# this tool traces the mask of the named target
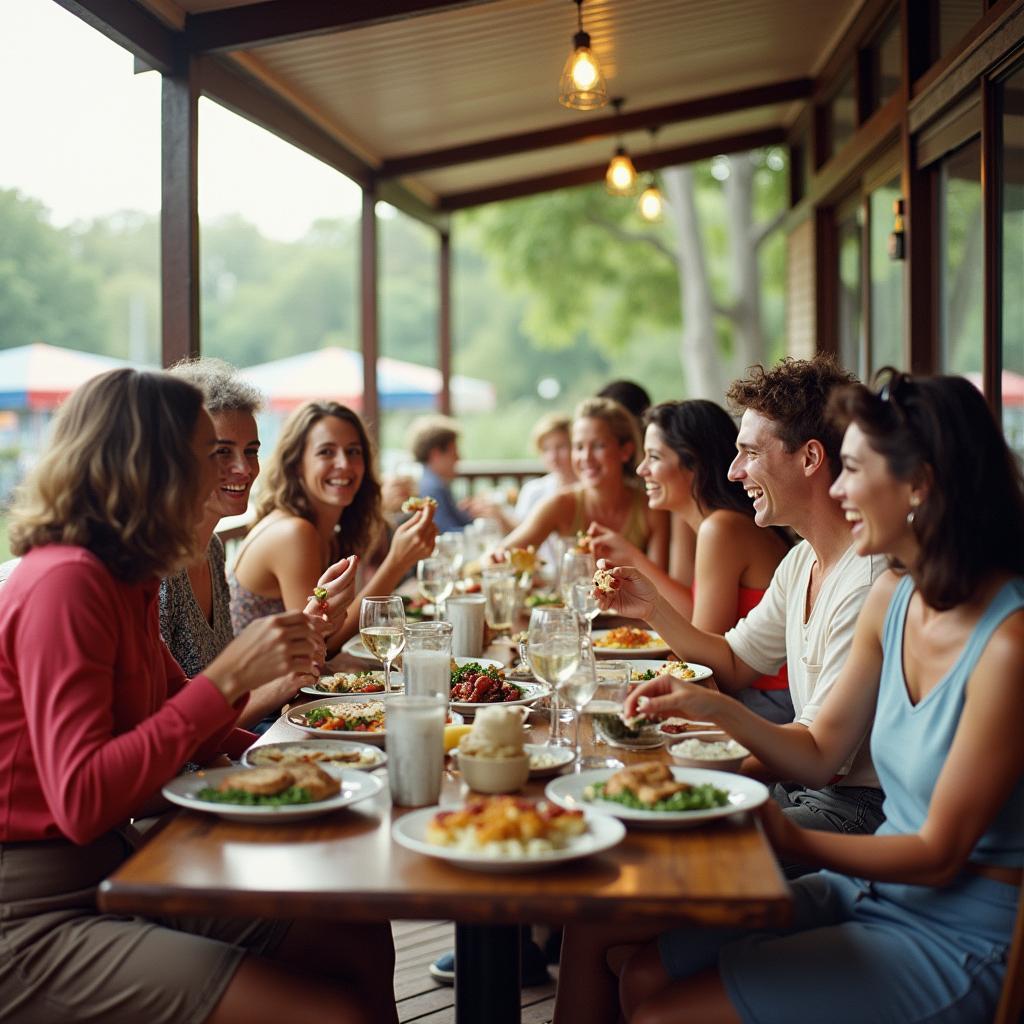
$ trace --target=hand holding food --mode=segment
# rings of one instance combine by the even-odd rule
[[[413,513],[427,508],[436,509],[437,505],[437,501],[432,497],[410,496],[402,503],[401,510],[404,513]]]
[[[347,612],[355,596],[356,576],[359,557],[354,555],[347,558],[343,558],[329,567],[320,578],[309,599],[305,609],[306,614],[318,616],[329,625],[329,633],[333,633],[344,623]]]
[[[648,578],[638,570],[630,566],[613,567],[604,558],[597,563],[599,570],[612,571],[616,586],[612,592],[595,589],[595,595],[601,610],[612,611],[625,616],[647,620],[653,615],[658,596],[657,590]]]
[[[592,522],[589,527],[587,533],[590,540],[590,548],[595,558],[605,559],[613,565],[624,565],[635,564],[642,552],[623,538],[620,534],[596,522]]]
[[[624,717],[642,715],[647,718],[663,718],[678,716],[694,720],[714,722],[722,700],[726,698],[716,691],[682,680],[672,674],[663,674],[638,686],[628,694],[624,706]]]
[[[389,555],[404,571],[413,568],[418,561],[428,557],[433,553],[434,545],[438,532],[437,528],[433,521],[433,514],[436,504],[432,503],[423,505],[407,520],[396,528],[391,544]]]

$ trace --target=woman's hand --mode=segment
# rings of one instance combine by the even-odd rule
[[[614,589],[610,591],[595,589],[594,594],[602,611],[610,611],[626,616],[648,621],[653,614],[658,596],[657,590],[648,578],[638,570],[630,566],[611,567],[606,560],[600,559],[597,564],[599,569],[605,569],[611,573]]]
[[[408,520],[397,527],[391,542],[389,556],[401,570],[403,574],[415,566],[416,562],[431,555],[438,532],[433,520],[434,507],[428,505],[418,510]]]
[[[586,534],[591,538],[591,549],[595,557],[605,560],[609,564],[618,566],[627,565],[635,565],[644,556],[642,552],[623,538],[620,534],[596,522],[591,522]]]
[[[317,672],[317,663],[323,649],[323,632],[328,626],[320,619],[293,611],[258,619],[249,624],[207,668],[204,673],[231,704],[241,696],[269,681],[295,673],[308,674]]]
[[[774,850],[790,858],[798,858],[803,851],[803,830],[787,818],[778,804],[772,799],[768,799],[757,811],[765,833]]]
[[[354,555],[340,560],[327,569],[317,582],[317,587],[326,590],[326,596],[322,601],[315,596],[310,597],[304,610],[307,615],[322,618],[329,626],[328,635],[333,634],[344,623],[348,609],[354,599],[355,593],[358,556]]]
[[[716,710],[721,706],[722,694],[666,674],[643,683],[628,694],[624,707],[625,718],[640,715],[650,718],[667,718],[675,715],[697,721],[715,721]]]

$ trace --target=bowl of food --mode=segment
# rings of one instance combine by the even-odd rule
[[[750,752],[736,741],[728,737],[718,738],[713,734],[709,736],[691,736],[669,747],[669,752],[675,764],[682,767],[711,769],[736,772]]]
[[[530,773],[530,756],[526,752],[508,757],[496,758],[466,754],[460,749],[458,755],[458,766],[464,780],[471,790],[485,794],[501,794],[510,793],[520,790],[526,782]]]
[[[471,789],[479,793],[492,794],[510,793],[521,789],[528,779],[530,771],[530,756],[524,747],[523,717],[517,708],[494,705],[481,708],[475,718],[472,728],[461,740],[457,749],[458,766],[464,780]]]

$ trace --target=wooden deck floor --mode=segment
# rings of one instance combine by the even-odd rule
[[[452,987],[439,985],[428,974],[427,967],[438,955],[454,947],[454,933],[452,924],[448,922],[400,921],[392,924],[396,951],[395,989],[400,1023],[414,1022],[428,1024],[454,1024],[454,992]],[[553,979],[547,986],[524,989],[522,995],[522,1024],[547,1024],[553,1015],[555,983]]]

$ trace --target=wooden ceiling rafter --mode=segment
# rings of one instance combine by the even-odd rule
[[[141,4],[124,2],[120,0],[55,0],[59,5],[107,37],[133,54],[147,66],[167,75],[180,70],[184,53],[180,34],[168,27]]]
[[[494,2],[496,0],[348,0],[344,4],[334,0],[267,0],[260,2],[190,14],[186,17],[185,32],[190,52],[204,54],[251,48],[373,26],[399,20]]]
[[[657,128],[671,124],[808,98],[812,94],[813,82],[811,78],[796,78],[658,106],[642,110],[581,120],[550,128],[489,139],[457,146],[383,160],[378,171],[381,178],[393,178],[433,169],[500,157],[635,131]]]

